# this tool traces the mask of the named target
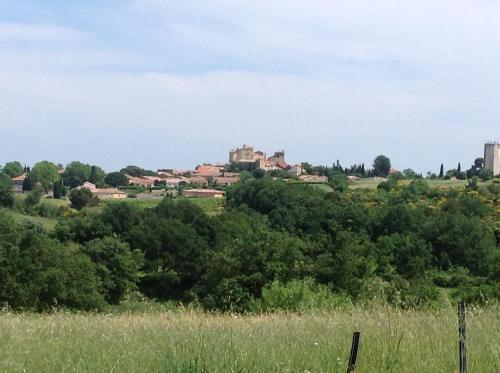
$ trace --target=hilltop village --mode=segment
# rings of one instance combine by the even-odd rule
[[[61,189],[84,189],[90,192],[92,196],[100,199],[153,198],[162,198],[166,195],[182,195],[186,197],[207,198],[222,198],[226,187],[240,181],[242,173],[260,170],[287,179],[291,178],[300,182],[321,184],[328,182],[328,177],[323,173],[311,170],[311,165],[305,172],[302,164],[291,164],[287,163],[284,150],[278,151],[268,157],[263,151],[255,150],[252,146],[244,145],[242,147],[230,150],[227,163],[210,164],[206,163],[197,166],[192,170],[160,169],[156,171],[146,170],[136,166],[128,166],[118,172],[112,172],[106,175],[103,170],[96,166],[85,165],[75,161],[65,167],[58,165],[57,170],[62,182]],[[12,191],[19,193],[31,190],[34,181],[29,167],[24,167],[23,171],[11,178]],[[44,168],[50,168],[51,164],[45,163]],[[46,193],[53,192],[47,188]]]
[[[35,185],[42,185],[46,197],[59,198],[68,191],[83,190],[97,200],[134,198],[143,199],[160,199],[166,196],[180,196],[196,198],[223,198],[227,187],[239,182],[241,178],[250,173],[267,173],[273,177],[296,183],[323,184],[327,187],[333,183],[355,183],[362,179],[377,184],[384,181],[388,177],[413,179],[424,177],[409,169],[399,170],[392,168],[390,160],[381,154],[368,169],[362,164],[353,165],[347,168],[342,167],[339,161],[330,166],[314,166],[306,162],[298,164],[291,164],[287,162],[284,149],[269,155],[248,145],[229,150],[228,161],[215,164],[204,163],[191,170],[161,169],[155,171],[143,169],[137,166],[127,166],[119,171],[106,174],[100,167],[87,165],[80,162],[72,162],[66,166],[53,164],[45,161],[37,164],[31,169],[16,162],[9,162],[3,167],[3,172],[11,177],[11,190],[17,193],[31,191]],[[484,158],[476,158],[470,167],[463,172],[460,162],[456,168],[445,171],[442,163],[439,173],[428,173],[426,178],[430,180],[469,180],[475,177],[485,181],[500,173],[500,144],[496,142],[487,142],[484,146]]]

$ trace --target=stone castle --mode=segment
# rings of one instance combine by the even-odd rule
[[[487,142],[484,147],[484,168],[492,171],[494,176],[500,175],[500,144],[497,142]]]
[[[270,170],[279,169],[286,170],[290,170],[292,166],[288,165],[285,159],[285,154],[284,150],[276,152],[268,158],[265,152],[259,151],[254,151],[253,146],[243,145],[242,147],[230,150],[229,155],[229,163],[236,163],[243,166],[244,168],[251,169],[255,168],[259,169]]]

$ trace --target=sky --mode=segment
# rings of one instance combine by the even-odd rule
[[[0,165],[14,159],[30,165],[42,159],[64,164],[74,160],[103,166],[108,172],[132,163],[148,168],[190,168],[205,162],[227,161],[229,149],[246,143],[269,154],[284,148],[288,163],[304,161],[324,165],[339,161],[345,166],[357,163],[371,164],[377,154],[387,154],[395,168],[438,172],[442,162],[448,170],[461,162],[463,169],[482,155],[485,140],[500,140],[500,3],[496,0],[362,0],[348,1],[326,0],[181,0],[78,0],[0,0]]]

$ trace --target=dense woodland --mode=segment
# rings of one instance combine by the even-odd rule
[[[343,178],[331,177],[332,192],[326,192],[313,186],[289,182],[255,171],[227,190],[226,206],[219,214],[209,215],[187,199],[166,198],[154,208],[144,208],[128,203],[108,203],[101,209],[62,214],[54,230],[49,233],[36,224],[15,222],[4,212],[0,211],[0,302],[14,309],[48,310],[59,307],[92,310],[119,303],[131,294],[141,294],[159,301],[175,301],[200,304],[208,309],[239,311],[294,308],[306,293],[343,302],[382,302],[405,308],[436,306],[458,298],[477,303],[491,302],[500,298],[500,184],[492,183],[483,187],[472,185],[464,189],[431,189],[424,179],[416,179],[404,185],[395,178],[390,178],[375,190],[351,190],[345,187]]]

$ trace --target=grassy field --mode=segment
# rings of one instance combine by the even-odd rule
[[[447,188],[462,188],[467,185],[467,180],[446,180],[438,179],[434,180],[426,179],[425,180],[429,185],[430,187]],[[387,179],[381,178],[364,178],[354,182],[350,183],[350,188],[354,189],[365,188],[372,189],[376,189],[379,183]],[[399,182],[403,185],[409,184],[412,180],[403,180]],[[487,182],[479,182],[479,186],[491,184],[491,180]]]
[[[4,211],[10,216],[17,222],[29,221],[33,223],[42,225],[46,230],[51,230],[55,227],[57,223],[57,219],[43,218],[45,217],[27,215],[19,212],[8,209],[1,209]]]
[[[458,365],[456,312],[451,308],[439,311],[401,311],[385,308],[364,310],[356,309],[325,314],[282,314],[255,316],[220,315],[184,310],[130,314],[84,314],[60,313],[45,315],[0,313],[0,371],[6,372],[345,372],[353,331],[359,329],[362,333],[361,346],[356,372],[454,372]],[[469,371],[474,372],[500,372],[500,309],[475,309],[468,314],[468,343]]]
[[[187,200],[200,207],[204,210],[207,214],[212,215],[219,213],[222,209],[224,204],[224,199],[218,198],[196,198],[176,197],[173,201]],[[128,203],[134,204],[142,208],[153,208],[159,204],[163,199],[137,199],[131,198],[129,199],[120,200],[119,202]],[[103,203],[116,203],[116,201],[107,201]]]

